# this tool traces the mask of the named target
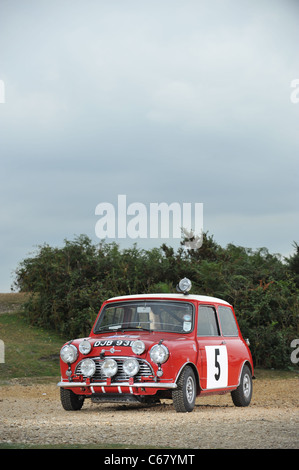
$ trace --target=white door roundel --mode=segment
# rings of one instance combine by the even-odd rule
[[[228,360],[227,349],[225,345],[215,345],[211,346],[205,346],[207,362],[207,389],[213,389],[227,387],[228,381]]]

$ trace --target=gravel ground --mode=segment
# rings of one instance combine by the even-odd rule
[[[28,380],[23,383],[17,380],[0,388],[0,443],[57,444],[122,444],[132,446],[174,447],[179,448],[202,449],[224,448],[228,449],[249,448],[255,449],[288,448],[299,449],[299,421],[298,378],[284,380],[254,380],[254,394],[251,405],[246,408],[237,408],[233,406],[230,395],[197,398],[196,407],[192,413],[176,413],[171,402],[166,400],[159,405],[145,407],[139,404],[93,404],[90,400],[86,400],[81,411],[69,412],[63,410],[60,403],[59,390],[54,383],[30,386]]]

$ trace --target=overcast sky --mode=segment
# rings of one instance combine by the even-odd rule
[[[152,202],[203,203],[204,228],[223,246],[230,242],[251,248],[266,247],[273,253],[291,254],[293,241],[299,242],[299,195],[298,174],[299,142],[299,102],[291,101],[292,81],[299,78],[299,1],[291,0],[0,0],[0,80],[5,89],[0,105],[0,193],[1,197],[0,214],[0,292],[9,292],[15,267],[40,244],[62,245],[64,240],[84,233],[97,243],[95,207],[102,202],[109,202],[117,208],[117,195],[126,195],[128,204],[138,202],[148,207]],[[138,247],[160,246],[159,240],[139,239]],[[128,238],[120,241],[122,246],[129,246],[136,241]],[[169,239],[169,245],[176,245],[179,240]]]

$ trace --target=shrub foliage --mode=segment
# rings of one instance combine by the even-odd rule
[[[254,250],[230,244],[224,248],[215,242],[212,236],[205,233],[202,247],[196,250],[185,250],[183,245],[176,250],[166,245],[148,250],[139,249],[135,243],[131,248],[121,250],[116,243],[101,243],[96,245],[85,235],[78,236],[72,241],[65,240],[63,248],[56,248],[45,244],[38,247],[34,255],[23,260],[16,270],[15,286],[18,290],[32,293],[25,305],[25,315],[32,324],[55,330],[71,338],[88,335],[102,302],[108,298],[119,295],[142,293],[165,292],[176,292],[175,287],[179,279],[185,276],[192,280],[192,293],[207,295],[223,298],[233,305],[244,337],[249,337],[255,365],[268,368],[289,368],[296,367],[290,360],[291,351],[290,342],[299,336],[299,246],[294,244],[295,254],[286,260],[279,255],[272,254],[265,248]]]

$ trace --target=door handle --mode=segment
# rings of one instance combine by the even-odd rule
[[[221,344],[224,345],[226,344],[226,341],[223,340]]]

